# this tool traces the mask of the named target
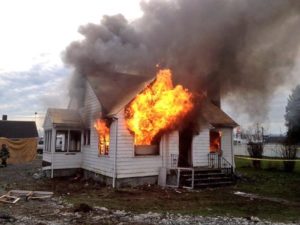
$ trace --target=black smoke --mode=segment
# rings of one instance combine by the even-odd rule
[[[154,76],[157,64],[164,68],[171,68],[174,74],[175,81],[195,91],[217,90],[221,88],[222,96],[233,95],[239,99],[240,108],[251,114],[262,114],[266,112],[269,98],[277,87],[288,81],[298,53],[300,44],[300,1],[296,0],[168,0],[151,0],[147,2],[142,1],[140,5],[144,13],[142,17],[132,22],[128,22],[121,14],[113,16],[104,16],[99,24],[88,24],[80,27],[79,32],[84,36],[84,40],[71,43],[67,48],[64,54],[64,61],[75,68],[76,73],[83,75],[99,70],[110,70],[143,76]]]

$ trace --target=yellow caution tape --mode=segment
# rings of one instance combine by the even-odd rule
[[[266,161],[293,161],[297,162],[295,161],[300,161],[300,159],[273,159],[259,158],[243,157],[239,156],[235,156],[235,158],[238,158],[247,160],[251,160]]]

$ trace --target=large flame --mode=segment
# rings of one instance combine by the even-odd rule
[[[186,89],[185,89],[180,85],[173,87],[171,71],[167,69],[158,71],[157,77],[154,83],[150,85],[129,104],[126,109],[125,112],[126,123],[129,130],[135,134],[135,145],[150,145],[153,140],[160,132],[175,128],[193,107],[192,98],[192,94]]]
[[[97,130],[98,136],[98,145],[99,153],[102,155],[107,155],[109,151],[109,142],[110,136],[109,129],[105,120],[97,119],[94,124],[94,128]]]

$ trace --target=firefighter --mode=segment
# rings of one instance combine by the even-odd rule
[[[10,155],[8,148],[7,149],[6,144],[2,144],[2,147],[0,151],[0,157],[2,161],[2,165],[3,167],[7,167],[7,161],[6,163],[7,159],[11,156]]]

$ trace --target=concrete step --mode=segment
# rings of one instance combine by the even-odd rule
[[[206,183],[204,183],[194,184],[194,188],[199,188],[214,187],[218,187],[230,185],[234,184],[234,182],[232,181],[222,181],[222,182]]]
[[[194,183],[198,182],[196,183],[202,182],[204,183],[209,182],[211,183],[221,181],[232,181],[232,178],[230,177],[208,177],[206,178],[196,178],[194,179]],[[187,179],[184,181],[188,182],[191,182],[192,180],[192,178]]]

